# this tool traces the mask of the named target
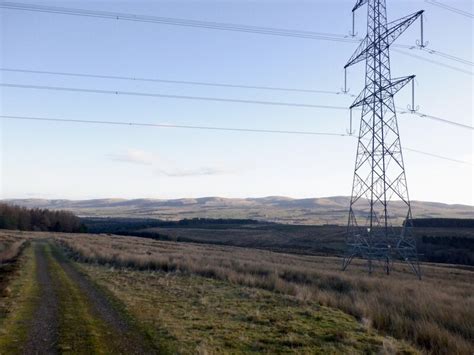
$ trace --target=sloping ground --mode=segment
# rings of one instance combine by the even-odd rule
[[[233,354],[250,353],[360,354],[365,353],[417,353],[412,348],[391,338],[378,336],[376,332],[367,330],[352,317],[339,311],[290,297],[259,289],[239,286],[209,278],[171,273],[138,271],[124,269],[116,270],[110,268],[83,264],[82,269],[95,280],[112,291],[126,306],[130,313],[136,316],[147,328],[153,338],[160,338],[164,332],[170,336],[177,345],[177,352],[187,354],[197,353],[204,354],[229,353]]]
[[[167,220],[177,220],[185,218],[201,217],[212,218],[248,218],[282,223],[303,224],[345,224],[347,220],[347,212],[349,204],[349,197],[338,197],[295,199],[284,197],[272,197],[239,199],[212,197],[205,198],[165,200],[147,199],[136,199],[132,200],[116,199],[84,200],[80,201],[62,200],[27,199],[7,200],[7,202],[31,208],[36,207],[52,209],[67,209],[81,216],[133,217],[140,218],[155,218]],[[417,201],[412,201],[412,207],[415,218],[443,217],[448,218],[474,218],[474,207],[465,205],[451,205],[440,203]],[[401,221],[405,218],[406,212],[401,205],[394,202],[392,213]]]
[[[53,247],[45,245],[40,254],[45,256],[53,287],[58,293],[60,314],[56,348],[63,352],[86,353],[131,353],[126,344],[141,344],[159,352],[209,353],[226,350],[235,353],[256,351],[313,353],[408,352],[414,351],[402,343],[401,338],[429,354],[473,354],[474,309],[473,270],[424,264],[422,281],[417,280],[401,265],[396,265],[396,271],[389,277],[378,273],[368,278],[363,263],[355,260],[349,272],[340,272],[340,260],[336,258],[290,255],[250,249],[155,241],[141,238],[98,235],[31,233],[32,238],[54,237],[79,263],[72,263]],[[11,295],[0,299],[0,308],[9,310],[8,315],[0,314],[0,353],[19,353],[24,349],[32,332],[33,319],[44,291],[37,281],[37,264],[32,249],[26,249],[20,275],[11,286]],[[110,322],[126,325],[115,328]],[[383,334],[399,339],[395,340],[377,334]],[[99,309],[103,304],[106,316]]]
[[[125,235],[131,235],[162,240],[235,246],[298,254],[332,256],[339,256],[344,255],[346,248],[347,227],[341,226],[317,226],[285,225],[260,222],[262,223],[236,226],[216,225],[179,227],[156,227],[141,229],[135,229],[117,230],[118,234]],[[416,227],[413,231],[421,261],[474,266],[474,228],[430,228]]]
[[[110,266],[132,268],[138,270],[162,270],[171,275],[177,274],[197,275],[228,282],[237,285],[258,288],[338,309],[353,316],[377,330],[399,339],[404,339],[429,353],[438,354],[461,354],[472,355],[474,348],[474,297],[473,270],[429,264],[422,266],[423,280],[419,281],[410,272],[408,265],[394,264],[395,270],[388,278],[381,269],[368,278],[366,264],[355,259],[348,272],[340,272],[341,260],[337,258],[284,254],[250,249],[200,244],[167,242],[131,237],[99,235],[56,235],[57,239],[80,260]]]
[[[171,273],[125,270],[86,264],[72,263],[55,244],[49,241],[38,240],[25,250],[20,260],[20,272],[11,284],[12,295],[1,298],[2,305],[9,304],[8,312],[0,316],[0,354],[54,354],[58,353],[81,354],[228,353],[312,353],[316,354],[417,353],[410,346],[388,337],[383,337],[361,325],[352,317],[342,312],[296,298],[256,288],[244,287],[209,278]]]

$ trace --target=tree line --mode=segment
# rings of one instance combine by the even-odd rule
[[[224,229],[235,227],[241,227],[247,225],[257,225],[262,222],[250,219],[224,219],[198,218],[184,219],[176,221],[166,221],[157,219],[143,218],[131,218],[109,217],[85,217],[82,220],[87,227],[88,233],[105,233],[122,234],[127,235],[137,230],[162,227],[190,228],[195,227],[203,228]]]
[[[474,218],[467,218],[463,219],[459,218],[418,218],[412,220],[414,227],[421,227],[444,228],[474,228]]]
[[[35,208],[31,209],[24,207],[17,206],[4,203],[0,203],[0,229],[9,229],[29,231],[46,231],[80,233],[88,231],[86,227],[82,222],[81,219],[69,211],[57,210],[54,211],[46,209]]]

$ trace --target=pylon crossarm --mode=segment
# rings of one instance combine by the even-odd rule
[[[376,47],[375,45],[378,45],[376,52],[381,52],[387,49],[408,27],[422,15],[424,11],[422,10],[398,20],[394,21],[386,26],[391,26],[380,37],[377,42],[369,42],[369,38],[367,35],[347,63],[344,68],[346,68],[367,59],[367,57],[372,55]]]
[[[367,0],[357,0],[357,1],[353,9],[352,8],[352,12],[354,12],[362,6],[367,3]]]
[[[410,82],[416,76],[412,75],[410,76],[394,79],[387,85],[376,92],[366,96],[366,89],[362,90],[362,91],[350,107],[350,109],[356,108],[361,106],[365,104],[373,104],[374,100],[385,99],[389,97],[394,95]]]
[[[359,46],[354,53],[350,59],[344,67],[346,69],[350,66],[355,64],[365,59],[367,55],[367,51],[369,47],[369,40],[368,36],[366,36],[359,45]]]
[[[397,93],[410,82],[416,77],[415,75],[411,75],[409,76],[398,78],[392,79],[392,82],[390,86],[392,96],[393,95],[395,95]]]
[[[354,101],[354,102],[350,107],[350,109],[361,106],[361,103],[363,103],[367,95],[366,94],[366,88],[364,88],[361,92],[356,98]]]
[[[397,20],[391,22],[386,26],[388,27],[386,35],[389,37],[389,45],[393,43],[404,31],[424,13],[424,10],[420,10],[420,11]]]

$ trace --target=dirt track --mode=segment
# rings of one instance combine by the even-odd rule
[[[23,344],[19,344],[15,353],[30,354],[58,354],[63,352],[74,353],[92,353],[101,352],[119,354],[153,354],[158,352],[149,339],[140,332],[129,318],[120,309],[114,300],[79,271],[71,261],[67,259],[61,250],[48,241],[33,242],[35,265],[35,281],[38,287],[30,302],[26,307],[33,307],[32,315],[30,320],[20,320],[21,325],[27,322],[27,334]],[[74,313],[79,317],[73,317],[65,312],[76,308],[84,310],[80,313]],[[66,339],[73,339],[70,343]]]
[[[52,280],[50,267],[44,251],[45,247],[45,243],[38,243],[34,245],[35,250],[36,268],[36,277],[40,291],[37,308],[34,313],[32,323],[24,349],[24,354],[54,354],[58,353],[56,347],[58,331],[58,318],[59,314],[57,289],[58,284]]]
[[[110,332],[114,334],[114,342],[113,346],[114,350],[124,354],[151,354],[157,352],[151,348],[148,340],[144,339],[143,335],[136,331],[132,325],[126,320],[124,316],[115,309],[110,300],[95,284],[77,270],[67,258],[57,249],[53,254],[61,267],[62,267],[66,274],[81,290],[86,296],[93,312],[94,316],[100,318],[107,326]]]

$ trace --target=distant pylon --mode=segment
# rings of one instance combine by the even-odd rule
[[[410,76],[392,79],[390,69],[390,45],[415,21],[422,15],[423,10],[388,24],[387,19],[386,0],[357,0],[353,13],[363,5],[368,4],[368,15],[367,34],[346,65],[345,70],[350,66],[362,61],[366,62],[366,72],[365,87],[350,108],[361,107],[362,111],[348,223],[347,240],[347,251],[343,261],[343,271],[347,268],[355,256],[367,260],[368,272],[371,274],[376,264],[381,264],[388,275],[395,259],[406,262],[420,279],[421,274],[413,231],[411,207],[408,192],[405,171],[394,100],[394,95],[416,77]],[[398,211],[403,207],[403,218],[395,218],[393,211],[395,204]]]

